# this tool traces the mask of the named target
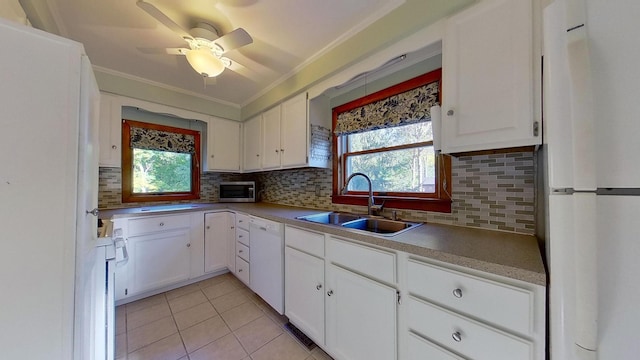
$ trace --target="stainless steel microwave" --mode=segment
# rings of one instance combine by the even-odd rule
[[[256,202],[256,186],[255,181],[236,181],[234,182],[221,182],[219,185],[219,202]]]

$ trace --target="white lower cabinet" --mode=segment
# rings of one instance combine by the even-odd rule
[[[145,235],[128,237],[129,261],[129,267],[128,295],[134,295],[159,288],[188,279],[190,275],[190,229],[186,228],[167,231]]]
[[[407,350],[404,359],[409,360],[422,360],[426,359],[431,360],[464,360],[464,359],[438,346],[416,334],[410,331],[407,336]]]
[[[395,289],[330,263],[327,267],[327,289],[326,318],[327,348],[334,357],[344,360],[391,360],[397,357],[396,342],[397,337],[396,324],[396,289]]]
[[[328,350],[334,357],[344,360],[375,359],[392,360],[397,358],[397,314],[398,290],[381,280],[386,279],[395,284],[396,265],[394,253],[377,249],[330,236],[326,242],[326,345]]]
[[[232,264],[235,268],[235,249],[228,249],[235,244],[234,230],[235,224],[235,220],[232,213],[228,212],[214,212],[204,214],[205,219],[204,250],[204,272],[208,273],[228,268],[233,272],[229,265]]]
[[[285,250],[285,314],[291,322],[315,342],[321,345],[325,343],[325,313],[324,268],[325,270],[324,259],[316,257],[287,246]]]

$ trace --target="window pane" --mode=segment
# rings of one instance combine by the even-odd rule
[[[429,141],[433,140],[431,121],[400,126],[369,131],[361,133],[348,135],[349,152],[360,151],[415,143]]]
[[[133,193],[158,193],[187,192],[191,192],[191,154],[152,150],[141,149],[133,148]]]
[[[435,154],[432,146],[427,146],[391,151],[380,152],[347,157],[347,174],[361,172],[370,176],[374,192],[412,192],[435,193]],[[364,177],[358,176],[353,178],[349,184],[348,191],[368,191],[368,185]]]

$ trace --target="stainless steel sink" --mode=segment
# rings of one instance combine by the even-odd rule
[[[341,225],[344,227],[366,231],[388,236],[393,236],[421,225],[421,223],[417,223],[401,221],[396,221],[387,219],[371,218],[364,218],[344,223]]]
[[[419,223],[391,220],[377,217],[371,217],[367,215],[360,215],[347,213],[333,212],[322,213],[297,217],[297,219],[324,224],[335,225],[347,228],[370,232],[385,236],[393,236],[422,225]]]
[[[360,219],[360,216],[354,214],[335,212],[329,212],[327,213],[323,213],[297,217],[297,219],[309,221],[318,223],[327,224],[340,225],[343,223],[355,220]]]

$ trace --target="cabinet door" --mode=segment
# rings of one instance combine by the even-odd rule
[[[282,149],[280,140],[281,126],[281,106],[277,106],[263,113],[263,148],[262,155],[263,153],[262,165],[263,169],[279,168],[281,164],[281,151]]]
[[[396,290],[392,288],[332,264],[328,264],[327,269],[326,304],[327,348],[335,357],[345,360],[358,360],[362,359],[373,360],[391,360],[397,358],[396,303]]]
[[[324,281],[324,260],[307,254],[289,247],[285,247],[285,293],[286,315],[292,323],[318,344],[324,344],[325,298]]]
[[[309,127],[307,109],[307,93],[305,92],[283,103],[281,107],[282,112],[281,121],[281,162],[283,167],[302,166],[307,165]]]
[[[208,155],[207,164],[207,170],[226,171],[240,171],[240,123],[233,121],[218,119],[213,119],[208,123],[207,136],[207,151]]]
[[[443,94],[442,145],[444,153],[502,148],[541,144],[540,130],[534,131],[534,77],[532,0],[489,0],[481,2],[447,20],[443,46]]]
[[[100,98],[99,140],[99,166],[104,167],[121,167],[121,126],[122,122],[121,111],[121,105],[118,96],[105,93],[101,93]]]
[[[129,283],[129,295],[132,295],[155,289],[188,279],[190,272],[190,228],[181,229],[146,235],[128,237],[129,260],[128,267]]]
[[[229,217],[227,212],[220,212],[216,213],[209,213],[205,214],[205,244],[204,269],[205,273],[216,271],[227,267],[228,260],[229,232],[230,228],[229,221]]]
[[[262,146],[261,133],[261,116],[257,116],[249,120],[244,123],[244,160],[243,162],[245,171],[259,170],[261,166],[260,155]]]

